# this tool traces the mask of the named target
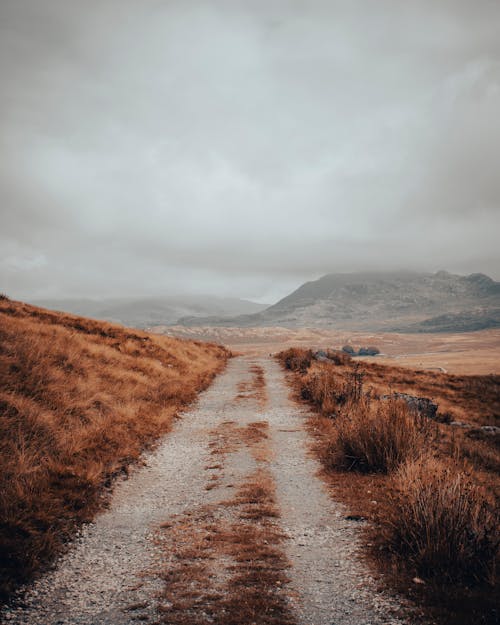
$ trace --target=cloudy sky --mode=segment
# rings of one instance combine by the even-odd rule
[[[500,279],[499,229],[500,183],[500,3],[496,0],[343,0],[0,0],[0,290],[19,298],[195,292],[238,296],[272,302],[302,282],[327,272],[372,269],[446,269],[462,273],[482,271]]]

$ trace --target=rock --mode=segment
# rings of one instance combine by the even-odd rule
[[[500,427],[489,425],[485,426],[469,426],[468,430],[466,433],[467,437],[476,440],[490,441],[493,438],[500,438]]]
[[[355,352],[354,348],[350,345],[346,345],[342,347],[342,351],[354,356]]]
[[[414,577],[412,581],[416,584],[420,584],[421,585],[425,584],[425,581],[422,579],[418,577]]]
[[[469,424],[464,422],[458,421],[451,421],[449,425],[453,427],[465,428],[469,428],[472,426]]]
[[[315,352],[314,352],[313,356],[315,360],[322,362],[330,360],[329,359],[327,353],[323,350],[319,350]]]
[[[378,348],[374,347],[364,347],[360,348],[357,355],[360,356],[375,356],[379,354],[380,354],[380,350]]]
[[[399,393],[397,392],[390,395],[385,395],[380,399],[397,399],[405,401],[409,409],[413,412],[431,419],[436,419],[438,407],[438,405],[429,398],[414,396],[404,393]]]
[[[500,427],[495,426],[491,425],[485,425],[487,426],[482,426],[480,427],[481,431],[490,434],[500,434]]]

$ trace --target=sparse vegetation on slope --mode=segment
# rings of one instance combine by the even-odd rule
[[[496,620],[495,604],[498,588],[494,573],[499,559],[498,504],[500,497],[500,467],[499,436],[494,427],[499,413],[499,376],[454,376],[436,372],[424,372],[351,361],[335,364],[335,360],[319,361],[309,357],[309,350],[292,349],[277,355],[284,366],[294,371],[293,383],[298,397],[311,403],[319,414],[309,422],[317,438],[317,450],[338,496],[344,499],[354,515],[371,520],[370,528],[366,530],[367,553],[386,570],[397,587],[432,607],[433,615],[444,623],[468,624],[472,622],[492,623]],[[394,399],[394,392],[426,395],[440,405],[435,419],[429,419],[400,399]],[[453,427],[449,422],[467,416],[470,427]]]
[[[102,490],[139,455],[143,449],[169,428],[176,412],[194,399],[222,368],[229,354],[220,346],[158,336],[74,316],[51,312],[1,298],[0,305],[0,375],[2,382],[0,393],[0,549],[3,555],[0,564],[0,597],[5,598],[16,585],[28,578],[57,552],[78,523],[89,520],[102,502]]]

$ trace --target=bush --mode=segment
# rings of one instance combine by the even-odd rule
[[[389,473],[409,459],[416,459],[423,451],[433,435],[437,430],[427,419],[413,415],[408,409],[404,402],[393,400],[381,403],[376,409],[372,406],[368,397],[364,396],[354,403],[349,402],[335,422],[334,438],[327,450],[327,461],[329,465],[344,470],[353,470],[366,473],[372,472]]]
[[[337,374],[333,366],[326,364],[321,367],[307,374],[301,381],[300,393],[302,398],[309,401],[318,407],[323,414],[327,415],[331,415],[334,411],[339,403],[343,403],[345,398],[345,394],[343,378]]]
[[[294,371],[298,371],[305,372],[311,365],[313,358],[313,354],[312,350],[306,350],[298,348],[289,348],[289,349],[279,353],[278,358],[283,364],[285,368]]]
[[[328,359],[334,364],[338,366],[348,365],[352,362],[351,355],[343,351],[337,350],[327,350],[326,354]]]
[[[499,540],[495,530],[496,522],[486,497],[481,489],[464,471],[453,465],[425,456],[417,460],[411,460],[402,466],[392,479],[394,493],[379,520],[381,527],[384,545],[389,552],[403,558],[420,576],[446,582],[483,582],[494,583],[495,565],[498,560]]]
[[[321,365],[308,372],[301,380],[300,394],[302,398],[316,405],[325,416],[332,416],[338,408],[348,403],[353,404],[360,400],[363,395],[363,380],[364,374],[359,371],[357,366],[353,367],[348,374],[338,373],[334,365],[330,363],[321,363]]]

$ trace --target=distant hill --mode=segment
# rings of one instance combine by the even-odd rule
[[[171,325],[177,323],[179,318],[188,316],[192,318],[211,316],[230,316],[256,313],[265,309],[265,305],[245,300],[201,295],[203,296],[183,296],[128,298],[106,298],[98,300],[88,299],[46,299],[32,300],[32,304],[53,310],[62,311],[101,320],[119,323],[128,326],[140,328],[156,325]]]
[[[292,293],[275,304],[260,312],[233,317],[181,318],[179,323],[186,325],[242,326],[326,327],[342,329],[379,330],[410,332],[463,331],[500,326],[500,283],[480,273],[463,276],[441,271],[436,273],[391,272],[336,274],[328,274],[317,280],[305,283]]]

